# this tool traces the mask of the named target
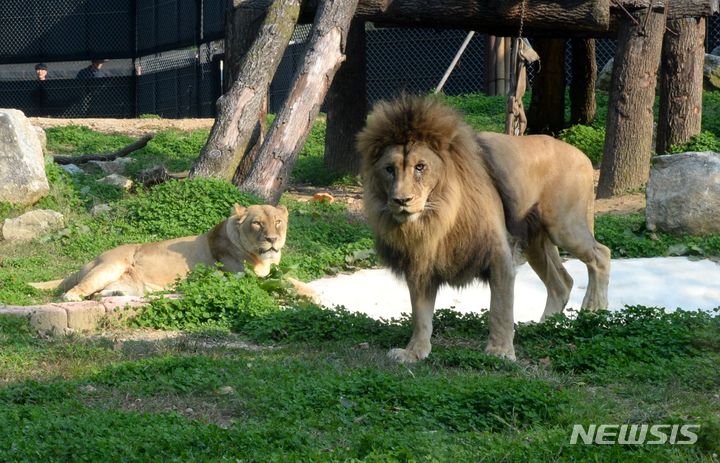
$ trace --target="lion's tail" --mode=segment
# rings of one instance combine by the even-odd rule
[[[76,272],[64,279],[53,280],[45,282],[35,282],[27,283],[31,286],[37,289],[44,290],[53,290],[59,287],[62,291],[66,291],[75,286],[79,282],[80,272]]]

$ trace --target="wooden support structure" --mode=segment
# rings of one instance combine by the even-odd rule
[[[653,10],[639,10],[621,21],[611,83],[610,97],[608,105],[607,130],[597,194],[597,198],[605,198],[639,189],[645,185],[649,175],[650,159],[652,152],[653,108],[657,75],[666,21],[664,13]]]
[[[289,99],[278,115],[247,175],[239,166],[241,159],[253,159],[246,154],[253,145],[260,147],[258,119],[263,117],[262,108],[265,95],[279,58],[275,44],[287,44],[288,35],[279,40],[276,34],[266,34],[281,18],[278,12],[272,21],[268,12],[256,38],[248,49],[249,40],[246,36],[227,48],[231,56],[245,56],[244,60],[236,60],[228,66],[228,84],[236,78],[230,91],[219,103],[219,114],[209,140],[191,174],[235,178],[242,188],[274,202],[282,194],[294,163],[346,51],[349,22],[372,21],[381,25],[466,29],[499,36],[514,36],[519,32],[521,1],[487,0],[450,0],[446,2],[426,2],[419,0],[350,0],[344,3],[337,0],[232,0],[236,7],[244,6],[249,9],[243,28],[239,25],[230,34],[258,26],[264,8],[274,9],[283,3],[299,8],[301,21],[316,12],[313,33],[301,71],[294,81]],[[642,151],[652,129],[645,126],[646,114],[639,118],[634,117],[637,111],[646,111],[645,94],[634,87],[633,80],[639,80],[653,88],[654,71],[640,75],[641,65],[654,59],[653,50],[646,50],[637,40],[638,33],[649,35],[663,32],[666,17],[706,16],[718,12],[718,0],[674,0],[670,8],[665,0],[528,0],[524,21],[524,35],[538,38],[597,37],[620,35],[616,64],[628,60],[616,68],[620,74],[614,77],[604,163],[620,163],[601,176],[600,194],[612,194],[627,185],[610,179],[625,166],[627,154],[617,154],[628,146],[628,139],[642,139]],[[564,70],[550,58],[543,61],[540,79],[548,84],[542,90],[555,108],[564,106],[554,95],[564,80]],[[541,130],[557,131],[563,128],[562,109],[548,111],[542,103],[535,120],[548,122]],[[490,62],[495,93],[506,93],[505,77],[511,62],[494,59]],[[346,121],[335,112],[328,121],[343,122],[328,131],[329,149],[334,151],[333,140],[350,139],[351,130],[342,128]],[[330,92],[335,106],[349,95],[348,86],[341,82]],[[492,46],[501,57],[510,47],[502,40],[495,38]],[[555,44],[552,55],[562,55],[557,41],[547,40]],[[633,125],[627,121],[642,118],[642,123]],[[572,118],[579,121],[591,119],[586,115]],[[332,154],[326,160],[331,165],[332,159],[341,157]],[[591,91],[587,87],[573,91]],[[332,107],[331,112],[343,109]]]
[[[669,30],[664,33],[659,85],[660,103],[656,142],[656,152],[663,155],[673,145],[684,143],[693,136],[699,134],[701,129],[702,104],[705,22],[705,18],[687,18],[667,22]]]

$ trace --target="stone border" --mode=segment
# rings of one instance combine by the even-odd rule
[[[149,303],[145,298],[134,296],[112,296],[99,299],[77,302],[69,302],[51,303],[35,306],[14,306],[0,305],[0,315],[9,315],[29,318],[32,326],[39,332],[54,335],[62,335],[82,331],[92,331],[97,329],[99,321],[106,316],[118,317],[122,314],[130,314],[137,308]],[[177,297],[177,295],[167,295],[167,297]]]

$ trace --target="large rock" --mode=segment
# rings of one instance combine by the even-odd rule
[[[10,109],[0,109],[0,201],[21,205],[28,205],[33,204],[48,193],[49,187],[45,172],[42,148],[35,129],[21,111]]]
[[[647,197],[646,213],[647,229],[677,234],[705,235],[720,233],[720,153],[684,153],[658,156],[654,157],[646,193]]]
[[[607,92],[610,90],[612,75],[613,65],[614,60],[611,58],[605,65],[599,73],[596,82],[596,89],[601,90]]]
[[[14,219],[4,219],[2,230],[2,235],[5,240],[30,240],[52,231],[58,230],[64,226],[64,216],[56,211],[39,209],[28,212]]]
[[[716,90],[720,89],[720,57],[713,54],[705,54],[703,71],[704,77],[704,86],[706,90]]]

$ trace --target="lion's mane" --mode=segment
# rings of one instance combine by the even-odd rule
[[[357,146],[363,160],[364,198],[366,213],[376,235],[376,247],[379,254],[395,272],[422,283],[449,283],[453,285],[464,285],[476,277],[486,280],[489,276],[489,260],[494,250],[506,237],[498,236],[498,230],[505,230],[502,200],[484,158],[478,154],[480,149],[474,132],[456,111],[446,106],[439,99],[405,95],[392,103],[382,102],[377,104],[368,118],[365,129],[359,134]],[[439,181],[428,197],[428,205],[419,219],[411,223],[397,224],[387,209],[388,192],[375,174],[374,164],[382,155],[385,147],[397,145],[409,146],[422,142],[440,156],[444,170]]]

